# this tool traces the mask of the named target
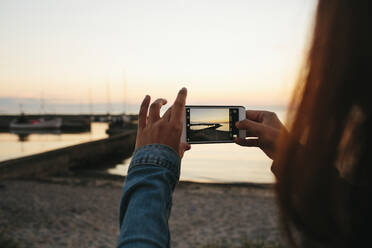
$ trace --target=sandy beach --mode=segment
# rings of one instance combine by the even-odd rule
[[[115,247],[119,231],[118,220],[118,209],[123,181],[125,179],[119,178],[80,177],[71,176],[34,180],[12,180],[0,182],[0,233],[3,239],[9,239],[17,243],[19,247]],[[280,242],[280,232],[278,226],[277,208],[272,186],[268,185],[214,185],[195,183],[182,182],[177,185],[174,195],[172,213],[170,220],[171,240],[171,247],[209,247],[214,244],[221,244],[228,247],[240,244],[244,240],[252,241],[263,240],[269,243],[275,243]]]

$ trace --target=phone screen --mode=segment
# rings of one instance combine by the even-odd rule
[[[239,120],[239,108],[219,107],[186,107],[186,139],[188,143],[204,143],[227,142],[232,142],[235,137],[238,137],[239,131],[235,126],[235,122]]]

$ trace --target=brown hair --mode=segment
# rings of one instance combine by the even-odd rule
[[[303,245],[296,234],[300,232],[301,240],[308,239],[328,247],[358,247],[366,241],[370,242],[369,226],[372,222],[372,185],[371,102],[371,98],[368,85],[371,81],[370,71],[371,47],[371,21],[370,4],[368,0],[319,0],[311,46],[306,63],[294,92],[288,115],[288,127],[290,132],[281,134],[274,164],[280,170],[276,189],[284,226],[292,245]]]

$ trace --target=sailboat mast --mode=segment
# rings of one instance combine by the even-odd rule
[[[107,114],[109,117],[111,109],[110,93],[110,84],[109,80],[107,80],[106,85],[107,106]]]
[[[90,115],[92,118],[93,113],[92,102],[92,97],[91,88],[89,88],[88,94],[89,108]]]
[[[44,93],[45,92],[41,91],[40,102],[40,109],[41,113],[39,114],[45,114],[45,106],[44,97]]]
[[[125,115],[127,112],[127,88],[126,83],[125,70],[123,73],[123,111]]]

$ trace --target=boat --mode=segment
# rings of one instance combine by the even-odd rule
[[[20,117],[11,121],[9,126],[11,130],[51,130],[60,129],[62,125],[62,118],[58,117],[54,118],[53,117],[49,118],[28,119],[23,115],[21,115]]]
[[[28,140],[28,138],[31,134],[48,135],[52,134],[53,135],[58,135],[62,133],[60,129],[20,129],[12,129],[11,128],[10,133],[17,135],[19,137],[19,141],[23,142]]]
[[[128,130],[132,129],[136,127],[137,126],[133,124],[130,117],[126,115],[122,115],[118,116],[111,116],[111,120],[110,118],[108,129],[107,128],[106,133],[110,136],[120,134]]]

